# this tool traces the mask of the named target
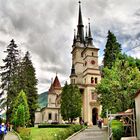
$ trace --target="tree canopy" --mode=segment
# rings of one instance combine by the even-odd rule
[[[103,63],[104,61],[104,67],[106,67],[111,68],[115,62],[121,52],[121,46],[117,41],[116,37],[112,32],[108,31],[107,42],[105,46],[104,53],[104,58]]]
[[[102,78],[101,83],[97,85],[96,89],[98,94],[100,94],[100,100],[103,107],[102,112],[102,116],[106,117],[105,116],[105,114],[107,109],[113,113],[119,112],[121,111],[125,111],[126,109],[134,107],[134,95],[140,86],[140,73],[139,69],[135,66],[131,66],[129,61],[125,60],[121,60],[117,59],[115,63],[112,67],[112,69],[107,68],[107,67],[103,69],[104,73],[104,78]]]
[[[75,85],[70,85],[72,84],[68,85],[66,84],[63,89],[62,91],[61,98],[61,114],[64,120],[67,120],[72,122],[74,119],[81,116],[81,112],[82,102],[81,94],[79,88]]]

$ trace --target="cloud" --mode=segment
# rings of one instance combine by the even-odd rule
[[[73,39],[73,30],[77,27],[78,15],[78,2],[74,0],[58,0],[60,1],[52,0],[38,0],[21,0],[23,1],[15,0],[0,0],[0,37],[0,48],[1,52],[5,50],[11,39],[14,38],[16,43],[19,47],[24,52],[28,50],[31,54],[33,63],[36,70],[37,76],[39,80],[38,85],[39,93],[48,90],[50,83],[50,79],[55,77],[57,71],[61,84],[62,83],[69,79],[70,72],[71,66],[71,47]],[[140,0],[129,0],[126,4],[126,1],[118,0],[119,1],[114,0],[110,1],[111,0],[91,0],[82,0],[82,10],[84,26],[88,24],[88,18],[90,18],[92,32],[93,36],[94,44],[96,47],[100,48],[99,55],[99,60],[101,64],[103,56],[103,52],[106,41],[107,33],[110,29],[116,36],[118,40],[121,44],[124,52],[138,43],[140,34],[139,30],[140,28],[140,8],[139,10]],[[2,59],[5,54],[1,54],[0,58]]]

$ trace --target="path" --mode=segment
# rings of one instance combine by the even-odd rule
[[[107,131],[104,130],[106,129],[99,129],[98,126],[93,126],[92,128],[88,128],[81,132],[69,139],[67,140],[107,140]]]
[[[19,140],[18,136],[14,133],[9,131],[8,132],[6,135],[4,140]]]

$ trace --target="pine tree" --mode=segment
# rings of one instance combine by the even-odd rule
[[[19,73],[20,81],[20,89],[24,89],[25,92],[27,96],[27,99],[29,107],[31,122],[32,127],[34,124],[35,116],[35,112],[38,106],[38,97],[37,90],[36,85],[37,87],[37,81],[36,77],[35,68],[33,66],[32,61],[31,61],[29,52],[26,52],[26,53],[20,65]]]
[[[15,40],[11,40],[11,43],[7,46],[7,50],[3,52],[7,53],[7,55],[5,59],[3,59],[3,61],[5,65],[0,67],[1,69],[1,74],[0,72],[1,78],[1,88],[2,90],[0,94],[1,104],[4,109],[5,106],[7,110],[6,111],[6,120],[9,121],[11,112],[12,110],[12,103],[17,94],[16,89],[17,88],[12,85],[16,82],[17,82],[17,75],[16,77],[17,73],[17,67],[19,62],[18,57],[19,59],[19,55],[18,51],[17,46],[14,41]]]
[[[13,106],[12,114],[11,119],[11,121],[16,127],[19,126],[23,127],[29,125],[30,121],[29,107],[27,102],[27,98],[25,93],[22,89],[21,91],[14,101]]]
[[[81,95],[79,89],[76,85],[68,85],[66,84],[63,89],[61,96],[61,114],[64,120],[67,120],[72,122],[74,119],[81,116],[81,114],[82,100]]]
[[[115,36],[112,32],[108,31],[107,41],[104,51],[104,58],[103,63],[104,61],[104,67],[112,68],[113,65],[116,60],[116,59],[119,55],[121,52],[121,46],[117,41],[116,37]]]

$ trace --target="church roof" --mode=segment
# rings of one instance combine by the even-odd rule
[[[57,74],[53,82],[50,87],[49,91],[53,91],[57,89],[61,89],[61,85],[57,76]]]

